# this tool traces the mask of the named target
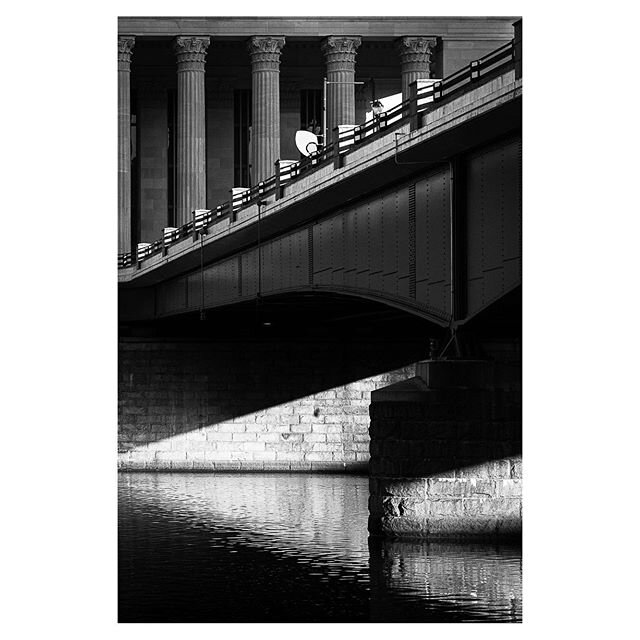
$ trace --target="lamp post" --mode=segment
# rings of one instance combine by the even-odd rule
[[[379,126],[379,116],[383,111],[384,107],[381,101],[377,99],[373,99],[370,103],[373,115],[374,127],[374,133]]]
[[[342,84],[359,85],[363,85],[366,83],[363,81],[328,81],[325,76],[323,79],[323,115],[322,138],[323,147],[326,148],[327,120],[327,86],[331,84]]]

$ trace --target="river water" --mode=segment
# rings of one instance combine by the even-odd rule
[[[119,478],[119,622],[520,622],[522,618],[522,567],[520,547],[470,544],[369,541],[367,530],[368,477],[348,475],[274,474],[166,474],[120,473]]]

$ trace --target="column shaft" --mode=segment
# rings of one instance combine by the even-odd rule
[[[280,157],[280,100],[279,77],[280,55],[285,42],[285,37],[264,37],[254,36],[247,42],[252,66],[252,110],[251,153],[252,159],[251,180],[253,185],[272,176],[275,172],[274,164]]]
[[[361,37],[340,37],[330,36],[323,41],[322,48],[326,64],[327,92],[327,135],[330,141],[332,129],[343,124],[355,124],[355,59],[357,50],[361,43]]]
[[[134,37],[118,37],[118,44],[118,253],[127,253],[132,250],[131,221],[131,145],[130,123],[131,115],[130,72],[131,56],[135,41]]]
[[[404,37],[395,42],[401,61],[402,87],[402,94],[403,100],[409,99],[409,85],[413,82],[420,79],[427,79],[431,77],[431,57],[436,44],[435,38],[419,37]]]
[[[208,37],[177,37],[174,46],[177,58],[177,78],[178,82],[177,111],[177,178],[176,193],[177,225],[182,225],[190,219],[192,210],[206,207],[206,157],[205,104],[205,59],[210,40]]]

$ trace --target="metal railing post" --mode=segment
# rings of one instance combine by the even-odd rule
[[[231,223],[235,222],[237,218],[236,214],[233,194],[233,190],[231,188],[229,191],[230,214],[230,221]]]
[[[479,80],[480,76],[479,67],[479,60],[475,60],[470,62],[469,66],[470,74],[470,78],[471,82],[475,82],[475,81]]]
[[[334,169],[338,169],[342,167],[342,158],[340,152],[340,135],[339,128],[335,127],[332,131],[333,151]]]
[[[417,81],[409,83],[409,119],[410,131],[416,131],[419,127],[418,102],[418,85]]]
[[[192,212],[192,226],[193,224],[192,238],[194,242],[198,239],[198,235],[196,227],[196,214],[194,209]]]
[[[281,197],[281,176],[280,159],[275,161],[275,201],[279,200]]]

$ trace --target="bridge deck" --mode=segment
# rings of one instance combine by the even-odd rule
[[[513,69],[476,86],[471,90],[425,114],[419,129],[411,132],[408,122],[357,147],[343,157],[343,166],[337,169],[330,163],[285,187],[283,197],[277,201],[272,195],[260,215],[261,237],[265,240],[324,216],[364,196],[418,172],[422,173],[456,155],[506,135],[521,127],[521,79],[516,79]],[[256,244],[256,226],[258,222],[258,207],[254,204],[238,212],[237,219],[224,218],[212,225],[202,243],[188,237],[169,246],[166,255],[157,254],[146,259],[139,265],[119,270],[119,283],[125,287],[142,287],[156,284],[198,268],[202,259],[207,264],[223,259]]]

